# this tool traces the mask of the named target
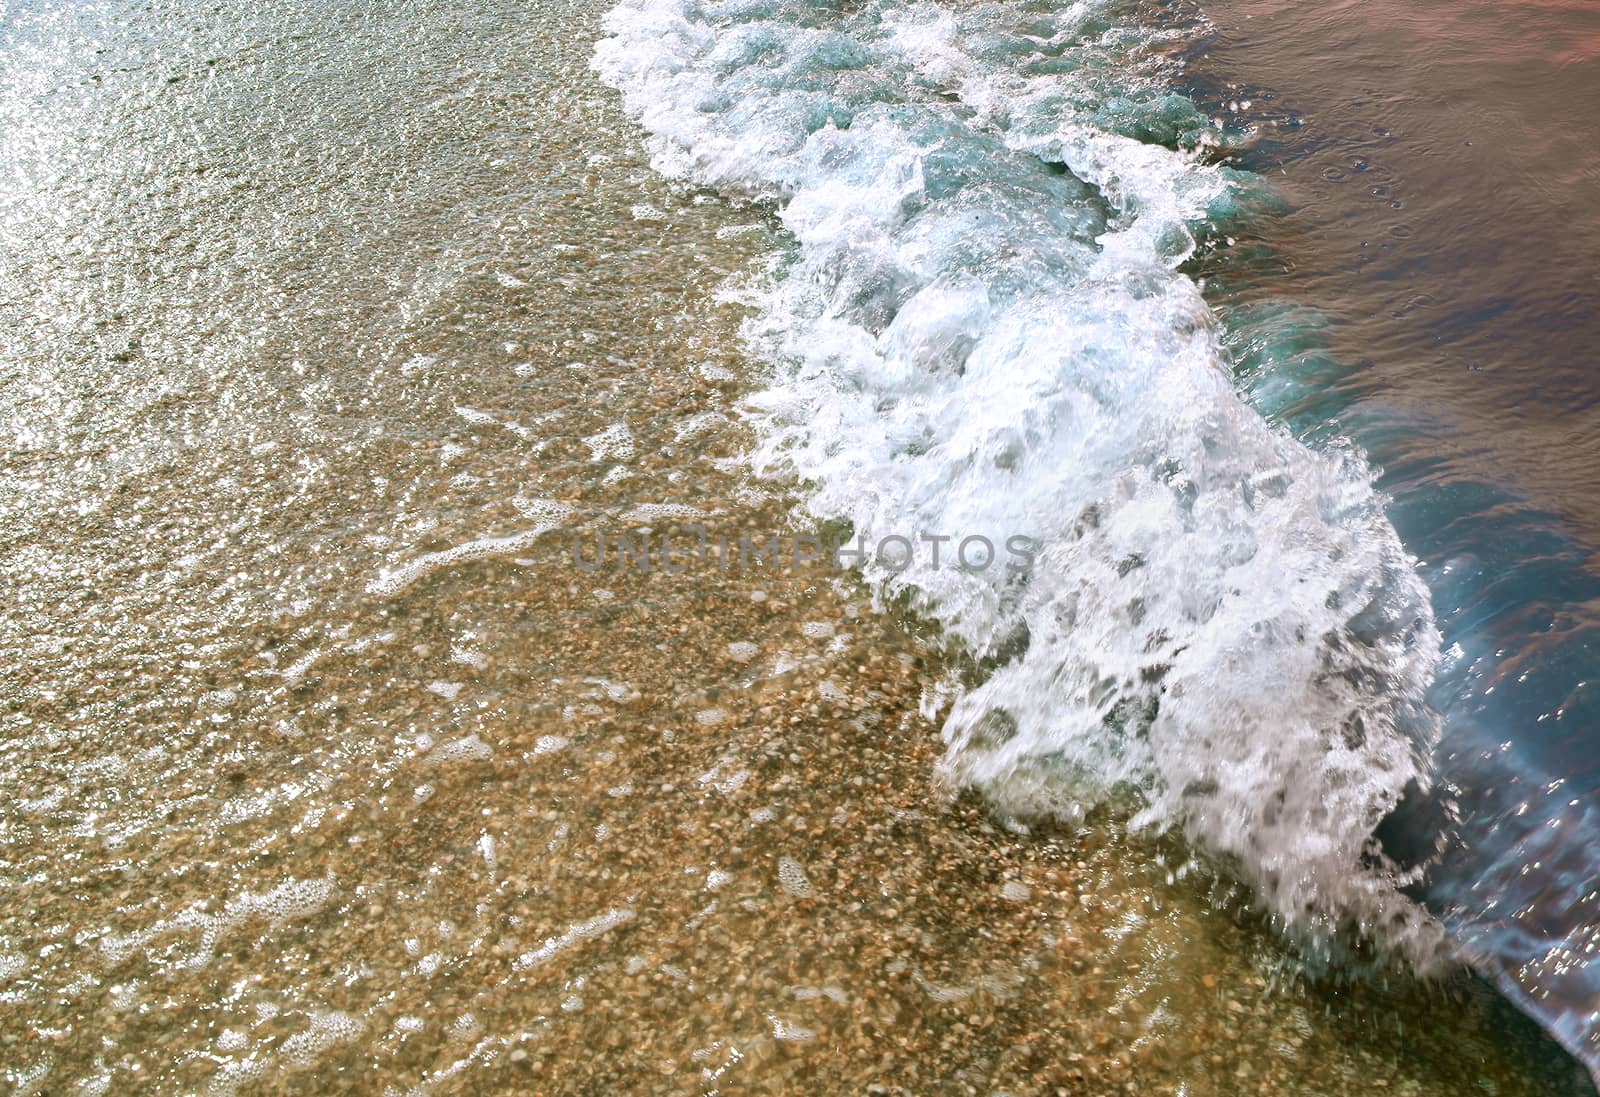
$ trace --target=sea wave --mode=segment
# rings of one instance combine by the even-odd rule
[[[954,700],[945,725],[947,773],[1017,816],[1072,815],[1099,799],[1131,793],[1142,825],[1177,829],[1251,883],[1273,919],[1314,956],[1328,957],[1360,937],[1427,965],[1445,954],[1441,928],[1399,891],[1408,877],[1384,856],[1373,831],[1410,788],[1426,789],[1438,718],[1424,701],[1440,647],[1426,589],[1389,521],[1362,454],[1337,440],[1311,449],[1265,419],[1238,395],[1212,312],[1180,266],[1203,235],[1236,215],[1251,181],[1216,164],[1219,130],[1159,77],[1152,32],[1112,4],[795,3],[788,0],[625,0],[610,13],[594,64],[645,127],[659,171],[772,205],[794,245],[762,294],[751,334],[772,375],[753,405],[762,430],[756,466],[795,479],[814,515],[872,533],[961,529],[1001,542],[1020,533],[1043,545],[1032,570],[864,567],[885,597],[905,596],[988,670]]]

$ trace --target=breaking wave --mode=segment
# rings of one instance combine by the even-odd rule
[[[1424,963],[1442,954],[1441,929],[1398,890],[1405,874],[1382,854],[1373,831],[1410,787],[1425,788],[1438,719],[1424,701],[1439,647],[1427,591],[1389,522],[1362,455],[1344,444],[1307,448],[1240,398],[1201,290],[1178,269],[1201,237],[1237,215],[1251,180],[1214,163],[1223,134],[1160,78],[1159,35],[1107,3],[797,3],[790,0],[626,0],[611,12],[594,64],[645,127],[658,170],[738,197],[772,202],[792,244],[763,294],[751,334],[773,372],[754,406],[763,431],[756,464],[801,482],[810,511],[862,534],[1029,536],[1041,545],[1032,569],[961,570],[920,553],[904,571],[870,560],[864,569],[885,596],[906,596],[988,670],[954,700],[945,727],[947,773],[1017,816],[1072,815],[1097,799],[1133,794],[1140,824],[1177,829],[1251,883],[1274,921],[1315,955],[1363,937]]]

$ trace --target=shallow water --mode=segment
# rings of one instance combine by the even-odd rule
[[[760,444],[737,410],[769,377],[738,335],[764,291],[784,242],[772,210],[659,180],[615,97],[589,72],[601,7],[436,4],[193,11],[178,5],[12,5],[1,21],[0,406],[12,436],[0,466],[5,700],[0,776],[0,1065],[19,1092],[812,1092],[1359,1093],[1564,1092],[1575,1075],[1532,1026],[1471,978],[1312,979],[1239,888],[1181,842],[1128,837],[1123,803],[1025,833],[940,779],[942,688],[956,670],[913,617],[877,612],[861,579],[820,569],[581,570],[557,525],[593,530],[699,520],[729,538],[794,528],[797,501],[732,458]]]

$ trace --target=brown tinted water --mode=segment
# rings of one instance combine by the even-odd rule
[[[1312,393],[1289,413],[1302,424],[1332,420],[1367,446],[1385,468],[1391,515],[1431,586],[1448,656],[1432,696],[1446,723],[1435,763],[1438,803],[1402,825],[1404,846],[1434,847],[1443,818],[1448,850],[1421,890],[1487,972],[1593,1065],[1600,1062],[1600,965],[1595,964],[1594,842],[1600,804],[1595,681],[1600,680],[1600,499],[1593,472],[1600,463],[1595,349],[1600,332],[1600,163],[1592,111],[1600,99],[1600,8],[1562,1],[1302,4],[1228,0],[1207,6],[1210,30],[1191,55],[1188,75],[1214,112],[1253,134],[1240,162],[1272,180],[1288,211],[1253,224],[1215,269],[1215,297],[1227,310],[1310,306],[1321,315],[1313,337],[1290,341]]]
[[[737,399],[756,382],[738,347],[729,278],[756,277],[775,243],[768,213],[668,189],[649,173],[613,98],[586,70],[600,11],[582,3],[189,8],[181,5],[13,5],[2,17],[0,347],[4,713],[0,737],[0,1066],[18,1092],[1097,1093],[1549,1094],[1569,1087],[1572,1068],[1479,983],[1315,983],[1215,875],[1180,849],[1125,838],[1113,817],[1046,834],[1011,830],[937,784],[937,655],[846,577],[820,571],[582,572],[550,524],[638,527],[692,517],[731,535],[784,528],[784,493],[741,472]]]
[[[1553,513],[1590,550],[1600,543],[1600,501],[1592,474],[1600,464],[1600,389],[1595,383],[1600,321],[1600,147],[1594,139],[1594,106],[1600,102],[1600,10],[1592,4],[1551,0],[1290,4],[1275,0],[1222,0],[1204,6],[1213,32],[1192,59],[1191,75],[1215,89],[1218,113],[1257,130],[1257,147],[1245,162],[1264,171],[1293,209],[1258,226],[1285,278],[1274,279],[1271,292],[1313,304],[1335,318],[1330,337],[1341,360],[1366,367],[1348,383],[1351,397],[1396,406],[1428,424],[1434,486],[1477,480],[1512,485],[1535,507]]]

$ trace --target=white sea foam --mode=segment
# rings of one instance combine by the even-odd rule
[[[614,908],[585,921],[571,925],[568,930],[557,936],[548,938],[539,946],[520,955],[513,964],[514,970],[523,971],[542,965],[568,949],[609,932],[633,920],[634,912],[627,908]]]
[[[385,570],[368,584],[367,591],[385,597],[394,596],[425,576],[463,562],[499,556],[512,556],[530,547],[544,534],[558,527],[572,513],[569,507],[551,501],[518,499],[514,501],[520,513],[541,523],[535,527],[500,537],[485,537],[466,542],[444,550],[424,554],[394,568]]]
[[[493,748],[479,737],[476,732],[467,736],[446,742],[434,748],[423,757],[422,764],[428,766],[448,766],[466,763],[488,761],[493,758]]]
[[[1193,229],[1230,202],[1230,176],[1180,148],[1204,145],[1205,121],[1129,67],[1138,28],[1104,31],[1105,5],[1082,1],[1050,15],[1031,11],[1027,36],[1007,23],[1009,8],[872,0],[844,11],[778,1],[625,0],[610,13],[595,65],[646,127],[658,170],[775,202],[798,249],[767,290],[750,336],[777,371],[755,406],[763,437],[756,464],[809,486],[808,509],[868,534],[979,533],[1001,546],[1020,533],[1042,545],[1031,570],[934,568],[926,553],[899,575],[869,561],[864,570],[886,595],[905,591],[992,671],[953,701],[945,727],[947,772],[1016,814],[1065,813],[1124,789],[1138,797],[1141,824],[1179,828],[1255,885],[1270,913],[1309,946],[1329,946],[1349,926],[1427,957],[1440,937],[1380,867],[1372,832],[1412,780],[1423,785],[1436,719],[1422,701],[1438,648],[1427,594],[1386,517],[1362,456],[1348,449],[1311,450],[1265,421],[1235,393],[1206,302],[1177,267],[1194,249]]]
[[[329,1050],[337,1045],[354,1042],[364,1033],[366,1025],[361,1020],[339,1011],[312,1013],[307,1029],[285,1039],[277,1050],[285,1067],[292,1071],[309,1069]]]
[[[591,452],[591,460],[598,461],[608,459],[625,460],[632,457],[635,451],[634,439],[626,424],[616,423],[597,433],[584,439]]]
[[[667,503],[642,503],[636,505],[621,515],[623,521],[633,523],[647,523],[677,520],[692,521],[705,517],[705,511],[688,505]]]
[[[100,938],[99,947],[108,964],[118,965],[171,935],[191,935],[199,938],[196,950],[182,961],[185,967],[201,968],[210,962],[219,943],[225,935],[258,918],[276,927],[288,922],[311,918],[322,910],[333,893],[335,880],[329,878],[289,879],[264,892],[244,892],[226,900],[218,911],[211,910],[209,903],[202,901],[147,927],[125,935],[109,932]],[[134,1003],[130,988],[112,989],[114,1007],[119,993],[129,995],[129,1007]]]
[[[814,897],[815,889],[803,865],[792,857],[784,856],[779,858],[777,870],[778,879],[783,890],[793,897],[800,899],[809,899]]]

